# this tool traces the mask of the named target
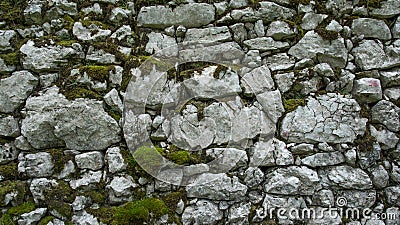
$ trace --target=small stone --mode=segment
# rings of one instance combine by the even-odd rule
[[[388,184],[389,182],[389,175],[388,173],[382,165],[378,165],[380,166],[376,166],[370,169],[371,177],[371,179],[375,187],[379,189],[385,188]]]
[[[20,154],[18,157],[19,162],[18,165],[18,172],[28,177],[44,177],[52,175],[54,166],[51,155],[49,153],[45,152],[38,152],[40,153],[32,154]]]
[[[70,181],[70,185],[72,189],[76,189],[81,187],[85,189],[91,188],[92,186],[96,185],[100,182],[103,177],[103,172],[101,171],[88,171],[79,176],[81,177]]]
[[[18,123],[18,119],[17,119],[12,116],[8,116],[6,117],[0,118],[0,136],[11,137],[18,137],[20,133],[19,125]]]
[[[286,53],[277,53],[279,54],[274,54],[274,55],[267,58],[267,64],[271,71],[284,70],[290,69],[294,67],[295,61],[294,59],[289,57]]]
[[[285,42],[275,41],[270,37],[258,37],[260,38],[256,38],[244,41],[243,43],[250,49],[255,49],[261,51],[271,51],[284,49],[289,47],[290,46],[289,43]]]
[[[108,165],[108,170],[110,173],[114,173],[119,172],[125,169],[127,166],[121,153],[119,148],[117,147],[113,147],[108,149],[105,156],[105,160]]]
[[[15,50],[14,49],[11,44],[13,39],[15,39],[15,38],[17,34],[14,30],[0,30],[0,52],[11,50]]]
[[[374,127],[375,126],[370,125],[370,128],[371,136],[375,137],[376,141],[381,144],[380,145],[383,150],[392,149],[390,148],[395,148],[396,144],[398,143],[399,139],[396,135],[396,134],[390,131],[389,131],[382,127],[377,127],[380,129],[379,130]]]
[[[327,15],[320,14],[316,14],[312,12],[305,14],[302,20],[301,27],[302,29],[307,30],[312,30],[316,28],[324,19],[328,17]]]
[[[131,201],[133,200],[133,188],[137,187],[138,185],[134,182],[132,177],[128,176],[122,177],[114,177],[110,184],[105,187],[109,190],[109,200],[111,204],[121,203]]]
[[[119,96],[119,94],[118,92],[114,87],[111,91],[104,96],[104,100],[106,103],[108,105],[115,110],[119,112],[122,112],[123,110],[123,104]]]
[[[376,105],[371,108],[372,121],[380,123],[384,125],[390,130],[394,132],[396,132],[400,130],[400,108],[398,107],[394,104],[390,102],[385,100],[380,100]]]
[[[391,69],[393,70],[385,71],[380,71],[380,78],[382,82],[383,87],[387,87],[398,86],[400,85],[400,69]]]
[[[313,155],[303,158],[302,161],[303,164],[312,167],[318,167],[336,165],[342,163],[345,161],[344,156],[339,152],[333,152],[331,153],[317,153]]]
[[[107,37],[111,35],[111,31],[99,28],[97,25],[93,24],[91,25],[87,28],[83,26],[81,22],[75,22],[72,30],[77,39],[83,41],[104,41]]]
[[[400,206],[400,186],[393,186],[385,188],[385,191],[387,203],[388,203],[394,206]]]
[[[81,154],[75,156],[75,161],[79,169],[85,169],[98,170],[102,168],[104,164],[104,160],[103,155],[101,152],[89,152]]]
[[[290,89],[294,82],[294,78],[295,76],[294,72],[291,72],[287,73],[279,73],[274,76],[276,77],[274,77],[277,84],[279,90],[283,93],[288,92],[286,91],[290,90]]]
[[[291,38],[295,36],[295,33],[286,22],[280,21],[273,21],[268,28],[266,35],[271,37],[275,39],[276,40],[283,40]]]
[[[371,78],[360,78],[362,79],[355,80],[353,88],[353,94],[360,102],[369,103],[373,103],[378,101],[382,99],[382,91],[381,84],[379,79]]]

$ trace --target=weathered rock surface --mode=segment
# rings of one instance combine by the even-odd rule
[[[308,101],[305,107],[300,106],[293,112],[288,113],[283,120],[280,133],[286,140],[297,143],[310,142],[329,142],[338,143],[351,142],[356,139],[357,135],[361,135],[365,133],[367,119],[363,118],[360,118],[359,113],[361,109],[357,102],[353,99],[346,98],[340,95],[334,94],[328,94],[314,98],[307,99]]]
[[[0,118],[0,136],[11,137],[15,137],[19,136],[20,132],[19,124],[18,123],[18,119],[15,118],[11,116],[6,116],[8,117]]]
[[[306,167],[290,166],[291,167],[277,169],[272,172],[265,175],[265,183],[264,188],[265,192],[272,194],[295,195],[313,195],[319,186],[320,180],[316,171],[310,169]]]
[[[396,132],[400,130],[400,108],[398,107],[394,104],[389,101],[384,100],[380,101],[376,104],[376,105],[371,108],[372,121],[380,123],[384,125],[390,130],[394,132]]]
[[[45,152],[39,152],[41,153],[31,154],[20,154],[18,157],[19,162],[18,165],[18,172],[28,177],[44,177],[52,175],[54,166],[51,155],[49,153]]]
[[[385,24],[383,20],[374,19],[366,18],[361,18],[353,20],[352,27],[352,32],[356,35],[362,35],[366,38],[375,38],[385,40],[391,39],[391,33],[389,27]]]
[[[182,215],[182,220],[183,224],[217,224],[219,220],[221,220],[223,216],[223,212],[219,210],[217,205],[209,201],[205,200],[199,200],[193,205],[186,207]]]
[[[378,69],[382,69],[394,67],[400,65],[399,52],[398,47],[389,46],[385,48],[374,40],[363,40],[358,47],[353,48],[352,53],[355,58],[355,62],[361,69],[365,70]]]
[[[100,152],[86,152],[88,153],[83,153],[75,156],[75,161],[78,167],[78,168],[83,169],[98,170],[102,168],[104,164],[104,158],[102,153]]]
[[[348,166],[338,166],[332,168],[328,170],[327,176],[332,184],[338,187],[338,188],[349,189],[363,190],[372,188],[372,182],[370,178],[366,172],[361,169]]]
[[[92,150],[101,150],[106,148],[110,145],[119,141],[120,139],[119,133],[120,129],[116,121],[104,111],[101,102],[92,100],[78,99],[70,103],[63,95],[58,94],[58,88],[52,88],[40,96],[28,99],[26,107],[28,111],[27,118],[22,121],[22,133],[33,147],[38,149],[51,147],[66,146],[71,149],[87,151]]]
[[[208,4],[202,3],[192,3],[188,4],[185,4],[178,6],[174,9],[164,6],[156,6],[142,7],[138,15],[138,25],[140,26],[156,28],[165,28],[174,25],[182,25],[188,28],[194,27],[198,27],[209,24],[211,22],[215,19],[215,10],[213,6]],[[158,15],[164,15],[161,17]],[[196,18],[195,20],[192,18]]]
[[[382,99],[382,92],[381,83],[379,79],[371,78],[362,78],[354,81],[353,92],[353,96],[355,96],[355,98],[361,102],[367,103],[371,103],[376,102]]]
[[[247,191],[247,187],[243,184],[240,183],[237,177],[230,178],[225,174],[207,174],[207,173],[199,176],[191,185],[186,187],[186,192],[187,190],[188,197],[193,197],[209,199],[214,200],[240,200],[245,195]]]
[[[314,31],[308,31],[304,36],[298,43],[289,49],[288,54],[293,56],[299,59],[308,58],[313,59],[313,58],[317,59],[321,63],[328,63],[331,67],[338,68],[343,68],[346,66],[347,58],[347,50],[345,46],[344,39],[340,38],[332,41],[325,40]]]
[[[72,58],[83,58],[83,53],[81,49],[79,49],[80,45],[76,46],[76,49],[72,47],[52,46],[41,47],[35,46],[35,42],[30,40],[20,48],[21,53],[25,55],[22,59],[22,64],[24,68],[37,72],[48,71],[55,71],[61,67],[59,66],[66,65]]]
[[[0,80],[0,112],[6,113],[10,113],[22,106],[26,99],[32,92],[39,82],[37,78],[27,71],[20,71],[12,73],[12,76]]]

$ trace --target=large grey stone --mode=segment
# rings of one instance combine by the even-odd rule
[[[272,218],[278,216],[279,225],[280,224],[293,224],[295,223],[291,220],[295,220],[297,218],[291,218],[289,212],[295,210],[302,212],[303,209],[307,208],[307,206],[303,198],[302,197],[282,196],[278,196],[267,194],[266,193],[264,200],[262,204],[264,212],[263,213],[264,219],[265,217]],[[278,209],[285,209],[285,211],[281,210]],[[275,209],[276,210],[271,210],[271,209]],[[278,210],[281,211],[281,212],[278,212]],[[277,214],[279,213],[279,217]]]
[[[153,54],[163,49],[163,55],[170,56],[176,56],[178,53],[178,49],[175,45],[177,44],[175,38],[159,33],[152,32],[147,35],[149,39],[149,40],[146,46],[145,51],[150,54]],[[169,47],[169,48],[170,49],[166,50],[165,49]]]
[[[22,214],[21,217],[22,218],[18,220],[18,225],[27,225],[34,224],[40,221],[42,217],[46,214],[47,210],[47,208],[38,208],[30,212]]]
[[[382,20],[367,18],[360,18],[353,20],[352,26],[352,30],[353,34],[358,35],[362,35],[366,38],[375,38],[384,40],[388,40],[391,39],[391,33],[389,27],[385,24],[386,23]]]
[[[52,175],[54,166],[51,155],[49,153],[45,152],[38,152],[40,153],[30,154],[20,154],[18,157],[18,172],[28,177],[44,177]]]
[[[247,191],[247,186],[240,183],[237,177],[230,178],[225,174],[215,174],[205,173],[194,179],[193,183],[186,187],[188,197],[192,197],[209,199],[214,200],[238,200],[242,199],[245,195]]]
[[[331,67],[338,68],[345,68],[347,61],[347,54],[348,52],[345,46],[343,38],[339,38],[331,41],[325,40],[314,31],[308,31],[304,36],[298,43],[289,49],[288,54],[293,56],[299,59],[309,58],[311,59],[316,58],[321,63],[328,63]]]
[[[21,46],[20,50],[25,56],[22,57],[22,64],[25,69],[32,70],[36,72],[49,71],[58,71],[60,66],[65,65],[69,62],[71,58],[78,58],[83,59],[84,55],[81,49],[76,49],[72,47],[55,46],[51,46],[41,47],[35,46],[35,43],[31,40]]]
[[[77,99],[71,103],[71,104],[57,112],[56,121],[54,132],[56,137],[64,141],[67,147],[71,149],[87,151],[90,150],[102,150],[121,140],[120,133],[120,129],[118,123],[103,110],[102,102],[93,100]]]
[[[91,100],[80,99],[70,102],[62,95],[58,93],[58,88],[54,87],[39,96],[29,98],[26,103],[27,115],[22,122],[21,132],[33,147],[38,149],[67,146],[68,148],[76,150],[102,150],[106,148],[110,145],[120,140],[120,129],[116,121],[103,110],[102,102]]]
[[[381,69],[389,68],[394,67],[400,65],[400,56],[399,58],[400,53],[398,47],[388,46],[385,48],[380,44],[373,40],[363,40],[357,47],[353,48],[352,53],[355,58],[355,62],[362,70]]]
[[[385,188],[386,199],[388,203],[394,206],[400,206],[400,186],[393,186]]]
[[[20,107],[38,84],[39,82],[37,78],[27,71],[20,71],[12,73],[12,76],[0,80],[0,112],[6,113],[10,113],[14,111]]]
[[[282,137],[289,141],[298,143],[309,142],[328,142],[337,143],[352,142],[356,139],[357,135],[363,135],[365,131],[367,119],[363,118],[360,118],[360,107],[354,99],[349,99],[337,94],[328,94],[314,98],[308,98],[306,107],[300,106],[294,111],[287,114],[283,119],[280,133]]]
[[[259,94],[268,91],[272,91],[274,88],[274,82],[272,78],[271,73],[268,67],[269,66],[264,65],[260,67],[258,67],[247,73],[242,76],[241,80],[241,84],[244,89],[244,93],[247,94]]]
[[[105,160],[108,165],[108,170],[110,173],[114,173],[119,172],[125,169],[127,166],[121,153],[119,148],[117,147],[114,147],[110,148],[106,151]]]
[[[112,179],[112,180],[109,185],[105,186],[109,191],[109,200],[111,204],[127,202],[128,201],[132,201],[133,199],[133,188],[137,187],[138,186],[134,181],[132,177],[128,176],[117,176]]]
[[[199,27],[211,23],[215,18],[215,10],[213,6],[208,4],[202,3],[191,3],[180,5],[173,9],[168,7],[159,5],[155,6],[142,7],[139,13],[137,18],[139,26],[155,28],[160,28],[162,29],[174,25],[182,25],[188,28]]]
[[[400,130],[400,108],[398,107],[394,104],[389,101],[384,100],[380,100],[376,105],[371,108],[372,121],[380,123],[384,125],[390,130],[394,132],[396,132]]]
[[[285,168],[279,168],[265,175],[265,180],[264,191],[271,194],[294,195],[313,195],[318,188],[320,183],[320,180],[316,171],[308,168],[304,166],[301,167],[297,166],[292,166]]]
[[[400,14],[400,2],[397,0],[388,0],[382,2],[380,7],[378,8],[374,8],[371,13],[372,16],[382,18],[388,18],[393,17]]]
[[[348,189],[363,190],[370,189],[374,186],[372,186],[372,182],[370,178],[366,172],[361,169],[357,168],[355,168],[345,165],[347,166],[341,166],[333,167],[329,169],[328,170],[327,176],[333,186],[337,186],[339,188],[344,189]]]

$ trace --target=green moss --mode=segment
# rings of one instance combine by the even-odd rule
[[[339,33],[335,31],[328,30],[327,31],[325,27],[320,27],[320,26],[315,29],[315,32],[319,34],[323,39],[328,40],[330,41],[335,40],[339,37]]]
[[[103,98],[97,92],[81,87],[72,87],[66,90],[61,90],[61,92],[67,99],[72,100],[79,98],[87,98],[100,100]]]
[[[286,112],[290,112],[295,111],[293,110],[297,109],[297,107],[301,106],[305,106],[306,104],[305,100],[303,99],[284,99],[283,103],[284,105],[285,110]]]
[[[62,149],[50,149],[48,151],[52,157],[54,165],[54,171],[55,173],[59,173],[64,169],[64,165],[69,161],[73,159],[73,156],[69,155],[64,155],[63,151],[65,151]]]
[[[18,178],[18,174],[17,163],[13,162],[5,165],[0,165],[0,174],[3,178],[5,180],[16,180]]]
[[[114,208],[106,207],[101,207],[97,209],[92,209],[90,208],[86,209],[87,212],[92,215],[99,219],[102,223],[106,224],[110,224],[112,223],[115,212],[114,213]]]
[[[72,211],[71,206],[67,203],[72,203],[75,198],[75,194],[69,186],[68,184],[63,181],[58,181],[58,185],[47,191],[45,191],[45,200],[49,210],[55,210],[61,215],[69,219],[72,215]]]
[[[175,163],[180,165],[189,164],[191,160],[190,153],[187,151],[183,150],[181,151],[173,152],[168,155],[170,157],[168,157],[171,161],[175,162]]]
[[[176,191],[178,192],[174,192],[170,193],[163,197],[162,198],[166,205],[169,209],[171,213],[174,213],[176,210],[178,202],[182,199],[183,200],[187,199],[185,194],[184,191]]]
[[[16,203],[18,204],[22,204],[22,202],[24,202],[26,191],[27,193],[27,188],[26,184],[22,181],[5,181],[0,183],[0,206],[5,206],[4,200],[6,195],[12,192],[17,192],[17,196],[15,198]]]
[[[38,225],[46,225],[54,219],[56,218],[53,216],[47,216],[45,217],[39,221]]]
[[[56,43],[56,44],[61,46],[68,47],[73,46],[71,45],[78,42],[75,40],[62,40]]]
[[[11,25],[20,25],[25,23],[23,16],[23,12],[26,7],[27,3],[27,1],[23,0],[9,0],[5,1],[0,1],[0,14],[1,20],[8,22]]]
[[[90,66],[83,66],[79,68],[80,73],[82,74],[86,72],[88,76],[97,81],[103,82],[107,80],[108,80],[109,74],[112,71],[116,72],[115,71],[115,67],[113,66],[101,66],[94,65]]]
[[[157,170],[161,165],[162,167],[163,158],[158,149],[146,146],[143,146],[134,151],[134,158],[136,159],[140,159],[140,165],[143,169],[147,171],[150,170]]]
[[[1,216],[0,220],[0,224],[3,225],[9,225],[16,224],[15,221],[20,215],[33,211],[35,209],[35,205],[33,202],[29,201],[13,207],[9,208],[6,213]]]
[[[111,224],[119,225],[142,224],[145,222],[149,222],[151,217],[158,218],[163,215],[168,214],[169,210],[161,199],[151,198],[146,198],[141,200],[128,203],[122,206],[114,208],[114,218]]]
[[[88,27],[93,24],[102,29],[108,29],[109,27],[103,23],[99,21],[86,20],[82,20],[80,21],[84,27]]]
[[[106,201],[107,195],[106,197],[107,193],[106,192],[96,191],[88,191],[90,192],[85,192],[82,194],[86,197],[90,198],[94,203],[102,204]]]
[[[7,65],[17,65],[19,62],[19,54],[15,52],[11,53],[5,54],[0,55],[0,59],[1,57]]]

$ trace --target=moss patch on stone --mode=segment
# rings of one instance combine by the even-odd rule
[[[50,149],[48,151],[52,157],[54,165],[54,171],[55,173],[59,173],[63,170],[65,165],[68,161],[73,159],[73,156],[66,155],[63,153],[64,149]]]
[[[61,90],[60,92],[69,100],[73,100],[79,98],[87,98],[101,100],[102,98],[97,92],[81,87],[73,87],[73,88],[66,90]]]
[[[109,75],[111,71],[115,72],[115,67],[113,66],[104,66],[93,65],[89,66],[83,66],[79,68],[79,70],[81,74],[85,73],[91,78],[94,80],[102,82],[108,80]]]
[[[49,211],[55,210],[56,211],[61,215],[64,217],[69,218],[72,216],[72,209],[69,203],[73,202],[75,198],[75,194],[67,183],[63,181],[58,181],[58,185],[47,191],[45,191],[45,201],[48,207]]]
[[[56,218],[53,216],[47,216],[45,217],[39,221],[38,225],[46,225],[50,222]]]
[[[130,202],[122,206],[114,208],[114,217],[112,223],[114,225],[121,225],[142,224],[145,222],[149,222],[151,218],[159,218],[163,215],[168,214],[169,210],[165,204],[161,199],[151,198],[147,198],[137,201]]]
[[[28,189],[26,184],[22,181],[3,181],[5,182],[0,182],[0,206],[5,206],[5,202],[4,202],[6,195],[12,192],[16,192],[17,193],[15,198],[14,199],[16,203],[17,204],[21,204],[24,202],[25,196],[26,193]]]
[[[9,0],[5,1],[0,1],[0,16],[2,20],[8,22],[9,24],[14,26],[18,24],[18,25],[26,23],[25,22],[23,16],[23,12],[27,5],[27,1],[23,0]]]
[[[0,224],[3,225],[8,225],[15,224],[15,218],[16,218],[25,213],[27,213],[32,211],[35,209],[35,205],[34,202],[30,201],[29,201],[13,207],[9,208],[5,214],[0,218]]]
[[[13,162],[12,162],[5,165],[0,165],[0,176],[3,177],[4,180],[16,180],[18,177],[17,163]]]
[[[305,106],[306,104],[305,99],[285,99],[284,98],[283,103],[285,110],[285,112],[291,112],[298,108],[297,107],[301,106]]]
[[[19,54],[17,52],[13,52],[13,53],[4,54],[0,55],[0,59],[1,58],[4,60],[5,64],[10,65],[17,65],[19,62]]]

